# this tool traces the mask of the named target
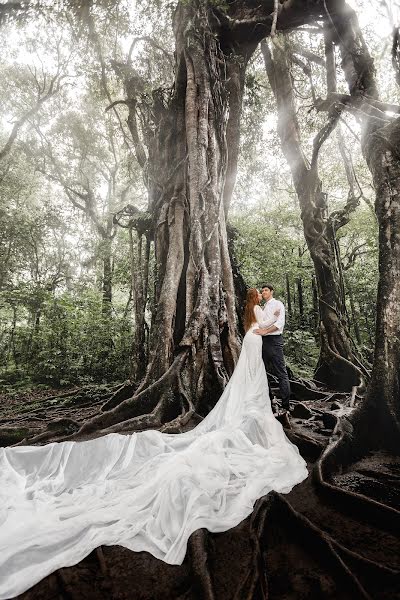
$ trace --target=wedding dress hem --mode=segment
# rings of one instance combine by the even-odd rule
[[[58,568],[75,565],[97,547],[104,545],[120,545],[137,552],[145,551],[169,564],[181,564],[186,556],[188,537],[202,527],[216,534],[236,526],[251,514],[256,500],[273,490],[285,494],[308,476],[306,465],[296,446],[291,443],[272,413],[265,370],[261,355],[262,337],[253,333],[254,326],[246,334],[236,368],[220,399],[210,413],[192,430],[179,434],[167,434],[152,430],[125,435],[113,434],[83,442],[64,442],[35,447],[25,446],[0,449],[0,599],[11,598],[25,591]]]

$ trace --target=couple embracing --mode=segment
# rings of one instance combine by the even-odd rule
[[[261,292],[255,288],[248,289],[244,317],[244,324],[247,335],[255,335],[262,336],[261,352],[266,371],[271,364],[278,380],[282,407],[282,411],[279,416],[284,416],[287,424],[288,422],[289,408],[289,402],[291,390],[283,352],[283,331],[285,323],[285,308],[282,302],[274,298],[274,287],[270,284],[266,284],[261,287]],[[273,396],[268,378],[267,378],[271,401]],[[259,306],[262,300],[264,301],[263,307]]]

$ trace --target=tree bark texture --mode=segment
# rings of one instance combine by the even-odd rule
[[[374,359],[371,381],[367,391],[366,406],[377,407],[376,413],[381,425],[378,429],[393,434],[389,438],[395,440],[400,429],[400,279],[400,152],[400,119],[387,116],[373,106],[372,101],[379,99],[374,73],[373,62],[359,28],[356,13],[348,7],[344,7],[342,12],[332,18],[337,33],[336,42],[340,47],[343,68],[352,98],[359,107],[363,125],[362,136],[362,150],[372,175],[376,193],[375,209],[379,225],[379,281],[377,293],[376,336]]]
[[[286,290],[286,296],[287,308],[289,317],[291,317],[293,313],[292,308],[292,303],[290,287],[290,282],[288,273],[285,274]]]
[[[333,389],[348,390],[359,382],[359,370],[354,364],[354,353],[347,327],[347,322],[342,310],[340,280],[335,253],[335,234],[328,217],[326,194],[322,190],[322,183],[319,177],[316,157],[309,163],[302,149],[298,124],[290,70],[290,49],[284,37],[273,39],[273,56],[265,42],[261,43],[268,77],[277,103],[278,115],[278,134],[280,138],[283,152],[290,166],[301,209],[301,216],[306,241],[314,265],[317,283],[320,324],[321,351],[315,377]],[[333,114],[330,117],[333,124],[337,116]]]
[[[148,275],[150,248],[150,240],[139,231],[134,231],[130,226],[129,231],[131,263],[131,272],[133,299],[134,333],[132,347],[132,362],[131,377],[134,382],[140,381],[145,373],[147,361],[147,348],[148,344],[145,314],[147,301]],[[145,238],[145,248],[143,251],[143,238]]]
[[[219,395],[233,369],[238,353],[233,279],[228,252],[223,195],[227,164],[226,126],[228,97],[222,83],[226,67],[225,58],[216,42],[215,25],[205,3],[198,2],[179,6],[175,18],[176,52],[176,82],[172,93],[166,104],[159,101],[156,114],[155,143],[157,150],[149,167],[149,176],[156,185],[151,186],[150,209],[154,217],[154,233],[157,274],[155,289],[157,304],[151,341],[149,379],[158,379],[172,364],[175,354],[184,348],[190,348],[190,356],[184,369],[185,387],[190,396],[200,403],[205,401],[208,409]],[[212,389],[213,398],[205,399],[206,389]]]
[[[175,82],[171,89],[158,89],[153,92],[151,111],[146,114],[144,136],[145,151],[137,129],[135,111],[139,101],[134,97],[133,74],[124,80],[129,110],[128,122],[149,193],[150,235],[154,242],[155,266],[155,304],[151,327],[149,362],[146,375],[139,389],[143,390],[162,377],[177,360],[181,366],[168,402],[183,396],[193,399],[197,410],[206,413],[215,403],[233,370],[239,352],[235,290],[227,242],[226,215],[235,179],[239,142],[239,124],[244,83],[244,72],[248,59],[257,43],[246,43],[233,54],[231,48],[223,50],[218,40],[221,25],[209,2],[199,1],[179,4],[174,17],[174,31],[176,38]],[[141,342],[135,339],[137,350]],[[186,358],[180,362],[182,352]]]
[[[226,211],[237,162],[238,127],[246,64],[261,38],[269,35],[275,16],[276,2],[260,4],[237,2],[222,10],[216,3],[202,0],[178,4],[174,17],[175,49],[175,80],[172,88],[159,88],[150,95],[142,94],[132,83],[138,79],[129,64],[115,66],[131,85],[125,85],[131,132],[149,193],[148,232],[154,244],[155,267],[154,304],[152,314],[148,363],[145,376],[132,397],[122,400],[124,394],[118,394],[121,404],[108,403],[99,419],[87,427],[108,430],[123,421],[126,428],[162,427],[186,410],[206,414],[215,403],[233,370],[239,350],[237,333],[235,287],[227,244]],[[325,217],[326,205],[314,159],[310,168],[297,170],[295,180],[301,188],[303,222],[309,224],[306,235],[316,263],[324,346],[327,355],[325,379],[336,386],[340,380],[346,390],[354,383],[356,367],[352,364],[348,338],[337,299],[334,256]],[[278,6],[276,30],[281,31],[309,22],[325,13],[324,5],[317,3],[305,11],[302,3],[285,1]],[[336,113],[330,115],[327,131],[322,132],[317,140],[315,155],[337,121]],[[136,123],[137,109],[141,116],[141,136]]]

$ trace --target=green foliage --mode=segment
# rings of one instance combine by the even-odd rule
[[[127,107],[121,103],[106,111],[112,102],[126,97],[123,83],[112,65],[126,65],[129,52],[134,84],[130,92],[138,99],[137,114],[141,141],[146,137],[146,117],[153,101],[152,90],[170,85],[173,79],[174,41],[171,17],[179,1],[150,0],[122,1],[112,11],[108,2],[103,0],[72,11],[61,6],[48,19],[44,13],[32,14],[29,22],[7,23],[0,70],[3,84],[0,94],[0,146],[6,142],[14,121],[23,115],[36,102],[39,88],[60,68],[64,78],[61,88],[19,132],[11,152],[0,165],[0,341],[1,379],[25,386],[32,380],[53,384],[124,379],[129,371],[132,336],[130,288],[131,269],[128,231],[114,226],[111,217],[129,203],[145,210],[147,197],[141,170],[135,160],[131,134],[126,124]],[[287,307],[286,354],[290,366],[298,373],[310,376],[318,356],[317,322],[312,289],[313,268],[304,240],[300,212],[289,169],[278,144],[275,100],[269,86],[260,53],[256,51],[247,68],[241,126],[240,157],[230,219],[238,233],[234,249],[246,282],[255,287],[270,280]],[[372,212],[363,204],[338,233],[352,334],[358,326],[361,347],[371,350],[373,344],[377,274],[377,226]],[[302,56],[301,47],[324,57],[323,37],[298,31],[289,34],[300,60],[291,65],[301,137],[306,157],[311,158],[314,136],[326,123],[326,113],[315,111],[307,68],[312,75],[314,95],[323,98],[326,94],[325,67]],[[319,172],[328,196],[330,212],[341,208],[347,200],[349,187],[334,133],[320,151]],[[342,131],[348,156],[357,176],[356,192],[371,204],[373,194],[370,175],[360,152],[359,125],[354,117],[343,112]],[[382,97],[398,98],[390,73],[390,52],[382,52],[384,40],[372,31],[373,45]],[[112,311],[104,311],[101,294],[105,262],[112,267]],[[149,309],[155,306],[153,249],[150,260]],[[207,1],[224,12],[232,4],[225,0]],[[339,69],[338,90],[346,92],[347,84]],[[299,284],[303,292],[303,308],[299,300]]]
[[[319,355],[319,348],[317,340],[311,331],[303,329],[294,329],[289,326],[285,333],[285,354],[288,367],[298,376],[306,378],[312,378]]]
[[[261,206],[239,211],[232,215],[231,222],[238,232],[235,244],[235,252],[241,266],[241,271],[249,286],[259,286],[266,282],[270,282],[274,284],[276,296],[284,296],[286,287],[286,273],[294,280],[298,277],[310,278],[310,259],[305,247],[301,223],[297,208],[292,204],[286,201],[269,209]]]
[[[130,320],[123,314],[116,314],[111,320],[102,313],[102,298],[100,292],[89,290],[84,291],[79,294],[64,293],[57,296],[42,291],[39,304],[37,290],[21,289],[0,293],[0,323],[3,334],[0,350],[1,362],[6,368],[6,373],[17,369],[21,377],[28,376],[34,381],[62,385],[74,383],[103,382],[125,379],[129,372],[130,341],[132,334]],[[32,318],[33,297],[37,308],[40,304],[40,312],[35,312],[35,319]]]
[[[272,283],[274,287],[274,296],[284,302],[287,314],[285,334],[285,353],[289,367],[297,374],[307,377],[311,377],[319,355],[318,340],[315,336],[315,316],[312,298],[312,277],[311,260],[305,247],[301,223],[297,208],[293,203],[282,201],[280,205],[267,209],[262,206],[236,212],[230,220],[238,232],[235,242],[235,255],[239,263],[243,277],[249,286],[261,287],[265,283]],[[304,295],[303,300],[305,306],[301,315],[296,282],[301,279]],[[291,315],[289,312],[287,288],[287,280],[289,284],[291,305]]]
[[[304,240],[298,207],[293,201],[281,200],[279,204],[266,209],[265,203],[236,210],[229,221],[236,228],[235,255],[247,285],[258,287],[268,282],[274,284],[275,296],[285,303],[287,314],[285,341],[285,351],[289,365],[298,375],[311,376],[318,359],[319,343],[317,328],[318,318],[313,301],[313,266]],[[347,308],[351,332],[355,335],[355,323],[360,334],[360,345],[363,352],[369,357],[374,343],[374,326],[378,272],[378,237],[375,217],[368,206],[363,206],[356,210],[350,223],[340,230],[339,243],[344,272],[347,295]],[[303,306],[300,305],[299,282],[301,282]],[[350,302],[350,294],[353,298],[354,315]]]

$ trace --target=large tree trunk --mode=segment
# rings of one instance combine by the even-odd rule
[[[397,150],[400,140],[400,120],[387,115],[379,100],[374,75],[374,65],[359,29],[356,14],[344,4],[330,18],[342,56],[342,65],[351,96],[344,98],[344,105],[359,115],[363,123],[362,140],[362,150],[372,175],[376,191],[376,213],[379,226],[379,281],[377,293],[377,303],[375,349],[372,373],[365,399],[347,419],[340,419],[335,430],[335,438],[322,455],[317,464],[315,480],[325,492],[353,510],[364,511],[374,519],[378,516],[383,522],[398,525],[399,511],[392,508],[390,504],[377,503],[367,497],[364,490],[361,496],[338,487],[340,475],[360,458],[372,451],[386,452],[399,456],[400,408],[400,302],[400,156]]]
[[[342,12],[333,17],[337,36],[336,41],[341,48],[342,64],[354,106],[360,108],[360,115],[363,122],[362,141],[362,150],[372,175],[376,192],[375,208],[379,226],[379,281],[377,295],[376,335],[374,359],[371,382],[368,388],[365,408],[378,419],[381,426],[376,429],[383,433],[386,444],[390,439],[398,450],[398,434],[400,430],[400,277],[400,155],[398,151],[400,144],[400,119],[389,118],[372,103],[379,98],[374,75],[374,65],[360,31],[356,13],[345,5]]]
[[[223,85],[228,62],[218,43],[219,23],[206,1],[179,4],[175,14],[174,25],[176,40],[176,78],[173,90],[160,89],[153,92],[152,121],[149,125],[147,176],[149,195],[149,211],[152,216],[156,270],[155,287],[155,313],[152,324],[149,363],[146,375],[137,392],[146,395],[146,409],[156,415],[146,426],[159,426],[178,417],[181,412],[190,409],[206,414],[220,395],[232,372],[239,353],[234,284],[228,250],[225,208],[223,200],[228,158],[226,135],[229,97]],[[109,426],[127,418],[143,413],[143,404],[133,409],[128,399],[89,426]]]
[[[149,361],[145,377],[132,398],[121,392],[103,407],[103,413],[86,424],[80,434],[93,429],[110,430],[154,428],[179,427],[194,411],[204,415],[215,403],[233,370],[239,351],[234,283],[227,242],[226,213],[235,176],[238,151],[240,110],[246,64],[261,38],[269,33],[275,4],[249,6],[245,1],[231,4],[226,12],[207,0],[178,3],[174,18],[174,30],[176,38],[174,86],[153,91],[151,109],[144,120],[143,140],[137,133],[133,108],[138,99],[129,97],[138,78],[129,65],[113,65],[126,79],[127,101],[137,156],[143,167],[148,190],[155,258],[155,307],[151,327]],[[278,27],[287,28],[313,18],[297,5],[285,1],[278,19]]]
[[[321,350],[315,377],[333,389],[348,390],[359,382],[360,372],[356,362],[348,330],[342,302],[340,280],[335,253],[335,232],[328,218],[327,201],[318,172],[316,151],[310,165],[302,150],[290,70],[290,49],[285,39],[282,37],[273,39],[273,57],[265,41],[261,44],[268,77],[277,103],[278,113],[278,133],[283,151],[291,170],[300,205],[305,238],[315,268],[319,305]],[[334,124],[336,115],[332,115],[332,124]]]
[[[155,253],[157,267],[156,296],[158,302],[151,343],[149,380],[157,380],[171,365],[177,352],[191,352],[182,373],[186,391],[203,410],[208,410],[220,393],[233,369],[238,353],[233,279],[228,253],[224,206],[222,201],[227,163],[226,126],[228,100],[222,82],[225,59],[215,40],[216,27],[206,6],[200,2],[180,6],[175,16],[177,74],[174,92],[168,105],[158,103],[158,133],[157,145],[160,150],[152,159],[152,178],[164,183],[163,189],[157,186],[157,191],[150,200],[151,211],[154,215]]]
[[[180,351],[191,347],[191,355],[182,374],[188,394],[207,410],[211,407],[225,385],[238,355],[237,316],[240,330],[242,303],[234,292],[239,290],[241,297],[243,284],[240,273],[233,277],[227,241],[226,218],[236,177],[239,148],[240,121],[246,65],[258,42],[243,40],[233,47],[219,40],[221,28],[217,7],[204,0],[199,0],[188,6],[178,6],[174,18],[176,41],[176,75],[173,89],[158,89],[153,92],[153,104],[150,111],[146,97],[143,106],[137,92],[140,77],[131,66],[114,63],[115,71],[123,77],[129,112],[127,121],[132,137],[137,159],[142,168],[149,195],[149,213],[153,217],[149,233],[154,240],[156,268],[155,287],[156,308],[152,318],[149,365],[141,389],[160,378]],[[143,131],[141,137],[136,115],[138,106],[146,116],[141,124]],[[138,327],[133,346],[138,349],[142,342],[142,333]]]
[[[371,135],[372,140],[366,140],[364,146],[365,155],[372,174],[376,191],[376,211],[379,222],[379,272],[380,276],[377,294],[377,312],[374,359],[372,380],[368,389],[368,400],[378,407],[384,430],[395,427],[394,440],[400,432],[400,157],[396,149],[400,147],[400,119],[379,130],[379,135]]]

